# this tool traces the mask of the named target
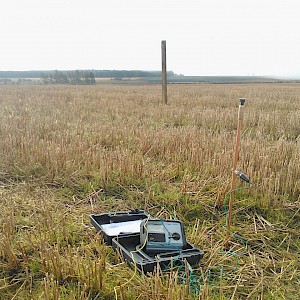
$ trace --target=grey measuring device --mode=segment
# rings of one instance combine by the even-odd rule
[[[184,250],[187,246],[186,238],[183,223],[178,220],[152,219],[143,219],[140,225],[140,246],[144,246],[142,250],[149,253],[154,252],[179,251]]]

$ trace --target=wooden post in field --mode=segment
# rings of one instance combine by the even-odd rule
[[[161,44],[162,60],[162,95],[163,103],[166,104],[167,104],[167,79],[166,62],[166,42],[164,39],[162,42],[161,40]]]
[[[227,242],[230,235],[231,218],[233,203],[234,195],[234,191],[236,187],[236,180],[237,178],[236,173],[233,172],[237,169],[237,165],[239,156],[239,151],[241,134],[241,130],[243,118],[243,107],[246,99],[244,98],[239,98],[240,101],[238,113],[238,120],[237,131],[235,149],[233,161],[232,171],[231,192],[230,196],[228,212],[227,221],[227,229],[226,240]]]

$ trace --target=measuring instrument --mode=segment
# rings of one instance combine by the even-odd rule
[[[142,248],[143,246],[143,251],[148,252],[154,252],[177,251],[184,250],[187,245],[184,229],[183,223],[178,220],[152,219],[143,219],[140,225],[140,244]]]

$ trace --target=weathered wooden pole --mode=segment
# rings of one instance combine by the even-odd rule
[[[164,39],[162,42],[161,40],[161,44],[162,60],[162,99],[164,104],[166,104],[168,103],[167,98],[167,79],[166,62],[166,42]]]
[[[239,152],[241,135],[241,130],[243,118],[243,109],[242,109],[246,100],[245,98],[239,98],[240,102],[238,112],[238,120],[237,131],[235,149],[233,161],[232,171],[231,192],[230,196],[228,212],[227,221],[227,229],[226,240],[228,240],[230,233],[231,219],[233,203],[234,195],[234,191],[236,187],[236,182],[237,176],[235,172],[233,171],[237,170],[237,165],[239,156]]]

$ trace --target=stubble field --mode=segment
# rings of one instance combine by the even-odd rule
[[[161,104],[161,86],[99,85],[93,86],[45,86],[31,85],[0,86],[0,205],[0,299],[116,299],[271,299],[298,299],[300,278],[299,262],[300,140],[300,85],[287,84],[169,85],[169,105]],[[135,274],[112,249],[104,245],[89,221],[88,214],[128,210],[139,208],[159,217],[177,217],[185,223],[188,241],[205,251],[205,256],[190,278],[182,282],[178,270],[146,276]],[[246,97],[240,156],[238,168],[249,176],[254,183],[251,189],[236,192],[231,230],[242,238],[231,235],[229,249],[224,249],[226,213],[223,204],[230,187],[232,159],[236,134],[238,97]],[[238,187],[244,187],[245,183],[238,181]]]

